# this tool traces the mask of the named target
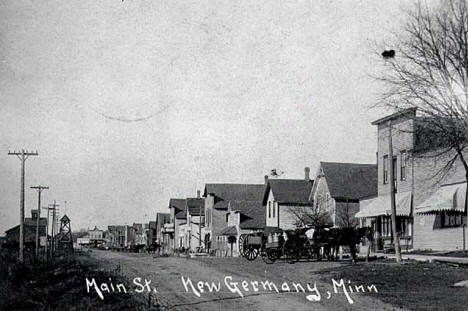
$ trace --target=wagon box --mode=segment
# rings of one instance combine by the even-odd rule
[[[262,243],[262,236],[248,236],[247,240],[247,244],[250,245],[256,245],[260,246]]]

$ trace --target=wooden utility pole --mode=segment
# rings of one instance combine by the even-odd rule
[[[24,214],[25,196],[24,192],[25,178],[25,162],[29,156],[38,156],[37,150],[34,152],[30,151],[26,151],[23,149],[19,151],[8,152],[8,155],[16,155],[21,162],[21,182],[20,205],[20,223],[19,246],[19,261],[22,262],[24,261]]]
[[[37,186],[33,186],[29,188],[33,189],[37,189],[38,195],[38,207],[36,232],[36,250],[35,254],[37,259],[39,255],[39,229],[40,225],[41,207],[41,194],[43,190],[46,190],[50,188],[47,186],[43,186],[39,185]]]
[[[391,212],[391,217],[393,240],[395,248],[396,260],[397,262],[401,262],[400,242],[397,230],[396,218],[397,218],[396,212],[395,191],[395,180],[394,171],[393,154],[392,131],[392,126],[391,121],[388,121],[388,129],[389,137],[388,135],[389,145],[389,168],[390,190]]]
[[[48,207],[42,207],[42,208],[47,210],[46,233],[46,240],[45,249],[46,259],[48,259],[49,255],[48,251],[49,251],[48,247],[49,239],[49,214],[50,208]]]
[[[52,228],[51,247],[51,254],[52,256],[55,250],[55,233],[56,221],[56,217],[57,207],[59,207],[59,204],[56,203],[56,201],[55,199],[53,204],[49,204],[49,209],[52,210]]]

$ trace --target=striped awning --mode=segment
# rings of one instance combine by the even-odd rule
[[[363,201],[360,202],[360,211],[354,216],[358,218],[375,217],[385,215],[391,215],[391,206],[390,195],[377,196],[377,198]],[[398,216],[409,216],[411,212],[412,200],[412,192],[400,192],[395,194],[395,199],[396,211]]]
[[[421,214],[436,213],[442,211],[451,211],[464,212],[465,197],[466,189],[466,183],[456,183],[458,184],[445,185],[441,186],[437,191],[426,200],[415,208],[415,212]]]

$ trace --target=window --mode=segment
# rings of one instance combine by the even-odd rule
[[[397,156],[393,157],[393,179],[395,192],[397,192],[397,173],[398,169],[397,164],[397,157],[395,157]]]
[[[271,218],[271,202],[272,201],[268,202],[268,218]]]
[[[440,213],[441,217],[441,228],[456,227],[461,226],[463,222],[463,215],[460,213],[445,211]]]
[[[397,232],[399,232],[399,235],[404,237],[411,236],[412,236],[411,223],[411,218],[407,217],[397,217]]]
[[[273,209],[272,214],[273,216],[271,217],[275,218],[275,211],[276,207],[275,209],[275,203],[273,203]]]
[[[330,211],[330,194],[328,193],[326,193],[326,210],[329,211]]]
[[[384,155],[386,156],[383,156],[383,184],[387,184],[388,182],[388,155]]]
[[[407,165],[407,153],[404,149],[402,152],[401,150],[400,167],[400,173],[401,181],[405,181],[406,180],[406,176],[407,170],[406,171]]]

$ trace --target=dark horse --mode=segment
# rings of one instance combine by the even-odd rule
[[[328,260],[336,260],[338,255],[340,245],[349,247],[353,262],[357,261],[356,260],[356,245],[359,244],[364,237],[369,238],[372,236],[372,231],[371,227],[364,227],[360,228],[352,227],[344,227],[340,228],[321,228],[317,230],[314,234],[314,244],[316,243],[323,246],[324,250],[324,255],[327,256]]]

